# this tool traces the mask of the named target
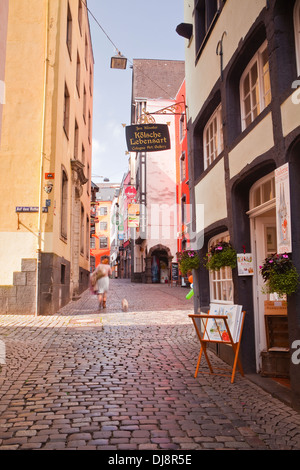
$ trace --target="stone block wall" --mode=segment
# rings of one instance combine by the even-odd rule
[[[53,315],[62,307],[71,301],[70,294],[70,262],[52,253],[42,253],[41,260],[41,267],[39,287],[39,315]],[[13,272],[13,285],[0,286],[0,314],[21,314],[32,315],[36,313],[36,293],[37,259],[23,259],[21,265],[21,272]],[[80,268],[79,271],[79,295],[88,288],[89,276],[89,272]],[[62,272],[62,266],[64,267]]]
[[[21,265],[21,272],[15,272],[13,275],[13,286],[0,286],[0,314],[34,314],[36,310],[36,275],[37,263],[36,259],[23,259]]]

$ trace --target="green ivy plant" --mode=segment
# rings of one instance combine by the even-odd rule
[[[177,257],[179,265],[179,268],[182,274],[184,275],[193,270],[194,269],[198,269],[200,265],[200,259],[198,254],[197,251],[193,250],[184,250],[184,251],[177,253]]]
[[[266,287],[264,290],[265,293],[277,293],[281,297],[285,295],[290,295],[296,292],[299,286],[299,275],[289,255],[287,254],[279,254],[275,253],[266,258],[263,265],[259,267]]]
[[[235,268],[237,264],[237,253],[235,249],[231,245],[229,242],[221,242],[211,247],[204,260],[205,266],[208,270],[219,271],[223,267],[227,266],[231,268]]]

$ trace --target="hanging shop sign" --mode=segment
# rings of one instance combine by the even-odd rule
[[[142,124],[136,125],[126,126],[126,138],[128,150],[130,152],[150,152],[161,151],[170,149],[170,140],[169,129],[167,124]]]
[[[276,219],[277,233],[277,253],[288,253],[292,252],[291,227],[290,204],[290,197],[289,174],[289,164],[287,163],[280,167],[275,170],[275,180],[276,202],[276,213],[277,221]]]
[[[128,227],[132,227],[134,228],[139,227],[140,210],[139,205],[140,204],[129,204],[128,207]]]
[[[127,198],[127,199],[131,201],[135,199],[137,193],[136,189],[132,186],[128,186],[125,190],[125,194]]]

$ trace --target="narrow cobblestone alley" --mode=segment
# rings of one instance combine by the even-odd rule
[[[189,451],[206,449],[281,450],[300,450],[300,415],[286,404],[261,388],[247,377],[237,376],[233,385],[228,377],[200,374],[196,380],[194,374],[199,348],[194,328],[188,314],[192,312],[192,302],[185,299],[187,289],[162,285],[133,284],[126,280],[112,280],[107,309],[99,311],[96,297],[85,292],[78,301],[70,303],[54,316],[0,315],[0,338],[6,346],[6,360],[0,375],[0,450],[48,449],[57,450],[150,450]],[[121,299],[127,297],[129,304],[128,312],[121,311]],[[211,352],[213,364],[220,362]]]

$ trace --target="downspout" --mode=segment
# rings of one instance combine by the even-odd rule
[[[46,95],[47,81],[48,55],[48,29],[49,7],[49,0],[46,0],[46,17],[45,24],[46,22],[45,41],[45,48],[44,81],[43,101],[42,120],[41,143],[40,166],[40,174],[39,197],[38,227],[37,259],[36,280],[36,305],[35,316],[38,316],[40,313],[40,290],[41,260],[42,238],[41,234],[42,222],[42,203],[43,179],[44,157],[45,124]]]

